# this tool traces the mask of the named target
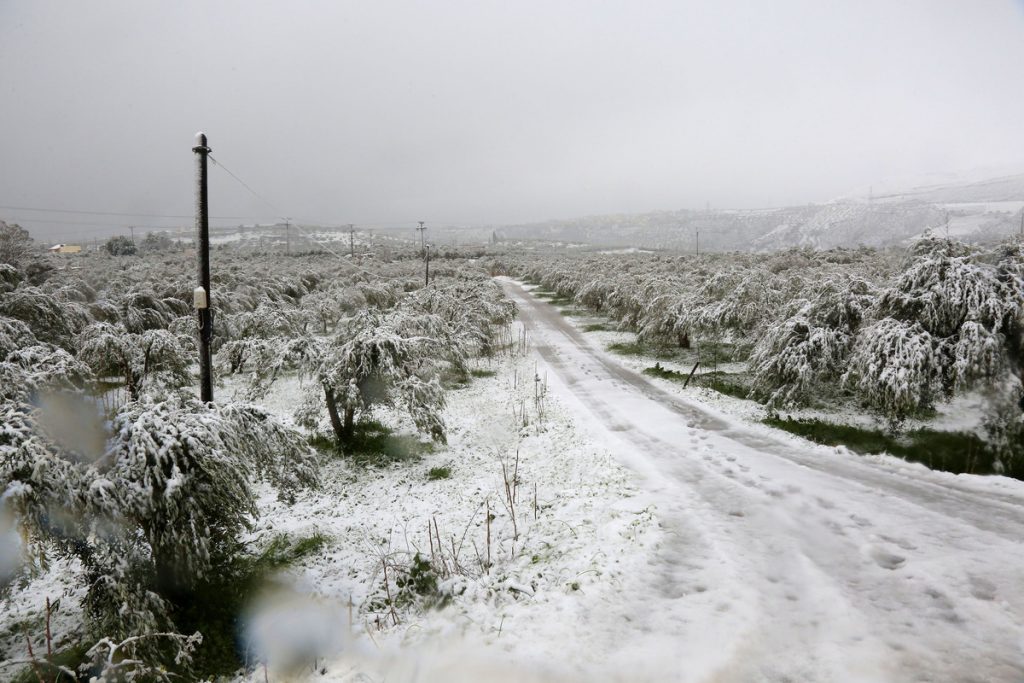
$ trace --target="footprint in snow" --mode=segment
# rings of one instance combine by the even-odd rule
[[[871,522],[865,518],[859,516],[852,513],[849,517],[858,527],[868,527],[872,526]]]
[[[906,562],[906,558],[888,551],[882,548],[875,546],[870,549],[869,554],[872,560],[879,566],[885,569],[891,570],[895,570],[903,566]]]
[[[916,550],[918,548],[908,540],[899,538],[891,537],[884,535],[880,535],[879,538],[885,541],[893,544],[906,551]]]
[[[995,584],[988,580],[980,577],[969,575],[970,591],[971,595],[977,599],[987,601],[991,601],[995,599],[996,595],[996,588]]]

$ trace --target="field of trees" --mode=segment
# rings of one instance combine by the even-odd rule
[[[39,593],[34,611],[0,628],[1,676],[24,680],[164,680],[222,675],[267,676],[239,650],[239,621],[267,576],[323,552],[328,536],[250,535],[269,510],[279,524],[296,502],[322,513],[334,495],[366,502],[349,526],[371,528],[378,498],[407,483],[416,454],[446,448],[452,418],[459,423],[461,457],[474,464],[498,462],[499,495],[482,494],[481,473],[471,473],[427,507],[425,541],[397,555],[388,549],[365,576],[368,594],[346,617],[372,631],[398,628],[408,611],[428,611],[474,589],[482,609],[529,594],[543,578],[573,598],[592,572],[596,595],[606,568],[595,557],[626,558],[655,537],[653,515],[641,505],[622,522],[604,497],[627,490],[621,470],[606,465],[545,403],[547,379],[528,356],[503,367],[482,364],[529,348],[527,337],[514,323],[516,308],[492,277],[503,274],[524,280],[583,329],[629,331],[633,340],[610,349],[643,360],[646,375],[760,402],[767,423],[825,443],[879,442],[876,449],[928,463],[922,452],[941,447],[967,454],[954,463],[930,463],[956,471],[1024,476],[1022,357],[1024,341],[1024,251],[1018,241],[983,247],[927,236],[906,250],[845,249],[689,255],[508,248],[488,255],[454,249],[433,259],[426,283],[422,255],[413,245],[351,259],[320,251],[286,254],[225,247],[215,250],[213,278],[215,401],[207,405],[196,399],[196,320],[192,307],[195,259],[169,240],[113,240],[102,250],[72,257],[44,255],[20,227],[1,224],[0,246],[0,601],[57,572],[74,583],[60,596]],[[529,434],[549,467],[567,467],[546,455],[561,449],[579,459],[549,497],[526,490],[519,450],[498,445],[493,423],[509,424],[516,444]],[[968,431],[921,430],[941,405],[970,393],[984,406]],[[453,392],[477,382],[493,382],[475,406],[463,399],[457,415],[447,410]],[[438,524],[436,507],[465,507],[461,541]],[[597,514],[626,529],[613,540],[585,529]],[[352,476],[331,466],[338,463],[391,467],[387,475]],[[458,465],[449,460],[431,465],[424,479],[444,482]],[[841,422],[850,413],[872,416],[878,429],[864,430]],[[790,420],[787,411],[817,409],[823,419]],[[574,565],[545,565],[558,553],[575,554]],[[318,655],[301,652],[302,666],[314,671]],[[598,513],[573,497],[592,496]]]
[[[60,601],[46,602],[44,618],[1,633],[5,678],[19,672],[29,680],[71,680],[90,675],[109,680],[156,680],[178,675],[235,671],[241,663],[233,651],[238,608],[252,595],[223,596],[233,584],[243,585],[260,562],[275,566],[304,551],[290,546],[253,551],[241,540],[259,516],[257,487],[272,486],[284,502],[319,484],[322,461],[364,450],[371,431],[386,442],[389,429],[374,422],[374,406],[385,405],[404,415],[410,432],[444,444],[446,387],[472,380],[471,358],[495,356],[509,344],[514,307],[482,269],[461,258],[434,260],[429,286],[425,286],[422,261],[411,248],[403,261],[353,263],[326,253],[253,255],[218,251],[213,279],[215,364],[221,383],[215,403],[205,405],[196,398],[196,321],[191,309],[195,261],[167,243],[144,244],[138,254],[120,239],[101,251],[70,259],[43,256],[20,227],[2,224],[0,228],[0,502],[0,589],[7,593],[63,558],[80,565],[83,595],[81,636],[55,650],[50,627]],[[257,403],[283,376],[301,382],[300,401],[290,416],[275,416]],[[195,605],[213,601],[207,614]]]
[[[836,432],[832,425],[795,425],[778,419],[779,411],[804,406],[875,414],[885,433],[898,436],[909,420],[933,416],[936,405],[968,392],[977,392],[983,399],[984,411],[967,442],[945,435],[960,450],[973,446],[976,451],[960,471],[1024,474],[1024,394],[1021,379],[1024,332],[1024,249],[1017,239],[990,246],[975,246],[932,236],[917,240],[910,249],[872,249],[792,250],[763,254],[706,254],[699,257],[644,253],[549,253],[509,254],[493,263],[494,272],[509,274],[537,284],[571,314],[590,313],[608,318],[616,328],[636,333],[637,344],[615,350],[686,363],[681,370],[667,370],[659,363],[645,372],[686,382],[690,365],[700,361],[700,380],[718,390],[765,403],[771,423],[811,436],[816,432]]]

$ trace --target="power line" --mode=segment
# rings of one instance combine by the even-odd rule
[[[10,220],[14,222],[23,221],[33,223],[37,223],[61,225],[71,225],[94,226],[113,228],[122,228],[133,227],[152,230],[168,230],[175,229],[179,227],[185,227],[185,224],[169,225],[145,225],[135,222],[113,223],[109,222],[79,221],[41,218],[21,218],[11,217]],[[215,227],[222,228],[234,228],[238,225],[232,224],[223,224]]]
[[[239,177],[210,154],[207,157],[217,166],[221,168],[255,197],[271,208],[285,221],[286,225],[294,227],[309,239],[350,267],[373,277],[380,277],[377,273],[364,269],[341,256],[332,249],[312,236],[298,223],[292,221],[290,217],[285,217],[283,211],[257,192]],[[320,226],[308,226],[314,229]]]
[[[278,218],[286,221],[289,219],[284,216],[285,212],[258,193],[239,177],[210,154],[209,159],[217,166],[221,168],[232,178],[248,191],[256,198],[262,202],[274,211]]]
[[[112,212],[108,211],[61,209],[36,207],[11,206],[0,205],[0,210],[23,211],[68,214],[103,216],[157,218],[178,219],[191,219],[195,217],[191,215],[156,214],[147,213]],[[262,217],[248,216],[214,216],[210,218],[222,220],[257,220]]]

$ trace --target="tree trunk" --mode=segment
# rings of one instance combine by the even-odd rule
[[[346,441],[350,439],[353,435],[354,429],[354,407],[347,407],[345,410],[343,431]]]
[[[344,442],[345,438],[345,434],[338,411],[334,392],[328,384],[324,383],[323,386],[325,393],[325,400],[331,421],[332,426],[339,448]],[[348,410],[346,410],[346,419],[348,414]]]
[[[129,399],[132,402],[136,401],[138,397],[138,385],[135,379],[134,373],[130,369],[125,369],[125,384]]]

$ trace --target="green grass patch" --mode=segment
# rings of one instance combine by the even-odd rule
[[[923,428],[896,435],[880,430],[832,423],[816,419],[802,419],[798,420],[768,417],[764,423],[825,445],[834,446],[842,445],[857,453],[864,454],[888,453],[906,460],[921,463],[933,469],[956,473],[995,474],[996,453],[975,434],[960,432],[946,432]],[[1006,467],[1002,474],[1024,480],[1024,462],[1018,459],[1009,463],[1003,463]]]
[[[428,471],[427,476],[428,481],[435,481],[443,479],[447,479],[451,477],[451,469],[445,465],[441,467],[433,467]]]
[[[695,374],[690,382],[691,385],[709,388],[723,394],[733,396],[737,398],[746,399],[750,393],[750,388],[739,380],[739,376],[718,372]],[[689,373],[672,370],[664,367],[657,363],[655,365],[644,369],[642,374],[672,381],[680,382],[685,384]]]
[[[307,438],[307,442],[317,451],[324,454],[338,454],[337,442],[333,436],[322,433],[316,433],[311,435]]]
[[[484,378],[493,377],[497,374],[495,370],[483,369],[474,369],[470,370],[470,376],[477,378]]]
[[[610,331],[610,328],[606,324],[602,323],[593,323],[589,324],[585,324],[581,329],[585,332]]]
[[[745,399],[750,398],[751,387],[745,384],[741,379],[739,375],[721,372],[712,372],[699,375],[695,375],[692,384],[712,389],[722,394],[728,395],[736,398]]]
[[[635,339],[631,341],[610,343],[607,347],[608,350],[622,355],[635,356],[645,356],[659,359],[676,361],[685,364],[692,355],[692,350],[685,350],[670,345],[653,343],[643,340]]]
[[[648,354],[648,350],[644,344],[634,341],[628,342],[618,342],[612,343],[607,346],[608,350],[622,355],[639,356]]]
[[[366,420],[355,424],[353,437],[345,446],[344,451],[358,464],[370,466],[386,466],[397,463],[414,461],[424,454],[433,452],[435,445],[431,442],[421,442],[416,436],[403,434],[394,434],[392,430],[376,420]]]
[[[646,368],[642,371],[642,374],[669,380],[676,381],[685,382],[688,375],[689,374],[665,368],[658,363],[653,366]]]
[[[433,453],[436,445],[432,442],[422,442],[415,435],[401,434],[394,434],[390,428],[375,420],[363,420],[354,425],[352,438],[339,449],[333,434],[316,434],[308,438],[309,443],[319,451],[328,455],[349,457],[357,465],[383,467],[402,462],[413,462],[424,454]]]

